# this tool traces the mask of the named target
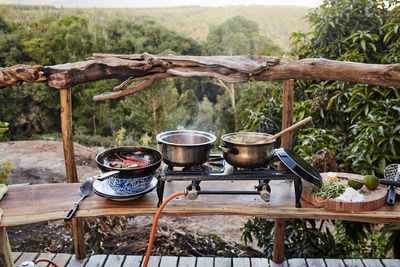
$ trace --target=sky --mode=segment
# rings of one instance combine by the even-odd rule
[[[29,4],[33,5],[37,4],[52,5],[58,7],[62,6],[67,7],[128,7],[132,8],[155,7],[161,7],[184,6],[192,5],[216,7],[216,6],[239,5],[289,5],[300,6],[315,7],[321,4],[323,0],[110,0],[45,0],[0,0],[0,4]]]

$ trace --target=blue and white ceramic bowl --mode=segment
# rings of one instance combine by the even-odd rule
[[[115,176],[108,178],[107,181],[108,185],[116,192],[122,194],[133,194],[141,192],[147,189],[152,181],[153,175],[149,175],[144,177],[122,178]]]

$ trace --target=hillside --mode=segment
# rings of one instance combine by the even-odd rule
[[[249,6],[206,7],[195,6],[183,7],[155,8],[83,8],[61,8],[54,10],[45,9],[39,10],[10,10],[1,13],[8,19],[21,22],[34,20],[41,16],[51,15],[59,17],[74,15],[86,18],[90,25],[93,25],[105,23],[109,20],[121,17],[131,19],[136,22],[140,22],[149,19],[157,21],[169,29],[201,41],[205,39],[210,26],[221,24],[229,18],[240,15],[248,19],[255,21],[259,26],[260,32],[267,35],[276,43],[284,49],[288,50],[290,42],[290,33],[301,30],[306,32],[307,26],[306,21],[302,19],[307,13],[310,8],[295,6],[268,6],[253,5]]]

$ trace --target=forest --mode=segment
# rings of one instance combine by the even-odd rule
[[[169,28],[153,19],[130,19],[126,16],[110,17],[97,16],[94,24],[90,16],[101,12],[91,9],[58,10],[49,7],[47,11],[9,6],[0,7],[0,66],[9,66],[22,63],[48,65],[84,60],[94,52],[126,54],[142,53],[188,55],[236,55],[255,54],[275,56],[286,59],[323,58],[344,61],[381,64],[399,63],[400,51],[400,8],[398,0],[325,0],[321,6],[309,11],[305,18],[308,24],[307,32],[295,30],[291,35],[290,49],[277,45],[271,37],[266,35],[257,22],[242,16],[233,16],[215,25],[210,25],[204,38],[196,38]],[[99,102],[92,101],[93,96],[106,92],[122,82],[117,80],[105,80],[76,86],[72,89],[73,101],[74,141],[95,146],[113,146],[122,144],[155,146],[155,135],[165,130],[182,129],[196,129],[213,133],[218,137],[229,132],[247,130],[276,133],[280,130],[282,113],[282,82],[255,82],[243,84],[229,84],[217,79],[193,79],[171,78],[158,82],[148,89],[122,99]],[[382,176],[386,165],[400,162],[400,93],[398,88],[373,86],[336,81],[314,81],[308,80],[295,82],[295,122],[310,115],[314,118],[312,122],[294,133],[294,148],[297,153],[311,162],[320,170],[335,170]],[[7,87],[0,89],[0,121],[8,123],[8,130],[0,134],[1,141],[53,137],[59,136],[60,128],[59,107],[59,95],[56,89],[40,84],[26,84],[18,88]],[[353,239],[366,241],[358,249],[364,253],[377,253],[362,233],[373,235],[372,227],[353,229]],[[335,256],[350,256],[350,245],[342,240],[336,244]],[[327,256],[329,252],[319,251],[325,249],[331,241],[325,232],[326,246],[309,244],[312,248]],[[378,242],[391,249],[395,239],[379,240],[374,236]],[[255,225],[261,222],[255,221],[246,228],[250,233]],[[303,251],[294,246],[288,253]],[[271,244],[264,240],[266,248]],[[397,239],[400,234],[397,225]]]

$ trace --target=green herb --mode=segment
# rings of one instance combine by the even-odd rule
[[[345,191],[348,186],[348,185],[339,181],[329,181],[326,183],[324,183],[320,189],[314,193],[315,196],[320,197],[324,199],[335,198],[341,195]]]

